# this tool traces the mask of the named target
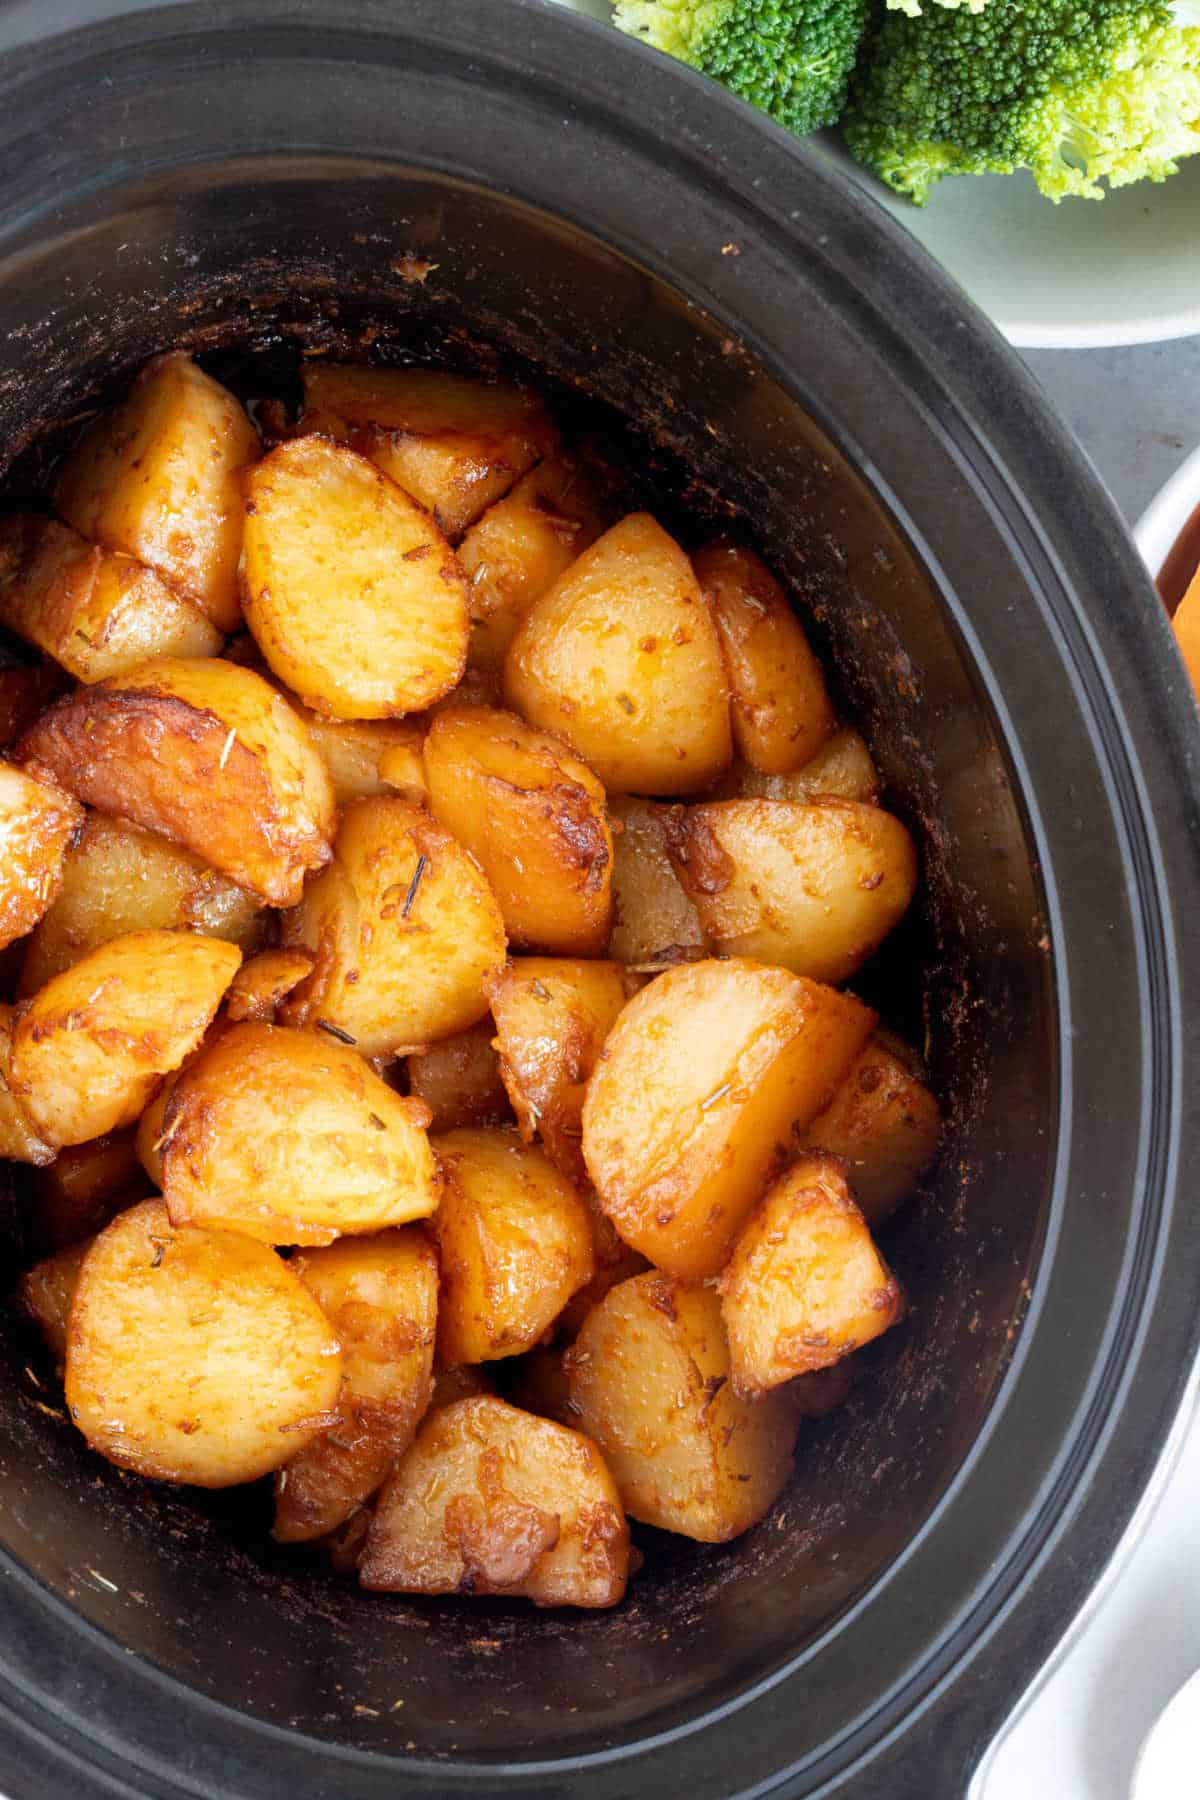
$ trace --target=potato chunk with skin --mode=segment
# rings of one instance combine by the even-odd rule
[[[0,950],[32,930],[44,916],[62,885],[64,865],[71,841],[83,823],[83,808],[56,783],[0,761]]]
[[[504,666],[506,703],[537,727],[562,734],[609,789],[618,793],[685,794],[703,790],[721,775],[731,760],[727,675],[717,632],[685,553],[648,514],[632,514],[600,537],[528,611],[513,640]]]
[[[629,1002],[610,1033],[588,1089],[583,1111],[583,1156],[602,1205],[623,1239],[661,1269],[687,1280],[716,1274],[771,1170],[787,1153],[794,1129],[802,1130],[828,1101],[870,1034],[876,1016],[858,1000],[815,982],[745,960],[709,961],[668,970]]]
[[[32,1180],[30,1223],[32,1235],[48,1250],[56,1250],[92,1236],[121,1209],[148,1196],[152,1189],[138,1157],[134,1131],[124,1130],[63,1150],[50,1166],[40,1169]]]
[[[255,950],[264,937],[267,918],[260,900],[166,839],[100,813],[91,812],[66,858],[59,893],[28,941],[16,991],[25,998],[93,950],[129,932],[148,929],[185,930],[235,943],[245,954]]]
[[[468,1028],[486,1012],[483,979],[503,963],[506,941],[499,907],[478,864],[428,812],[396,797],[361,800],[346,811],[337,837],[334,865],[307,888],[301,905],[284,920],[284,945],[306,950],[316,958],[313,972],[286,1004],[285,1021],[303,1027],[323,1020],[349,1035],[363,1056],[382,1056],[414,1050]]]
[[[424,755],[431,811],[481,865],[501,909],[507,934],[512,945],[566,955],[597,954],[607,942],[612,916],[612,845],[602,785],[564,742],[532,728],[514,714],[479,706],[442,710],[429,728]]]
[[[45,517],[27,514],[0,520],[0,623],[47,653],[78,680],[89,683],[117,674],[155,654],[213,657],[220,649],[223,635],[197,606],[168,587],[156,574],[135,559],[90,543],[70,528]]]
[[[435,1147],[443,1181],[442,1199],[430,1228],[438,1248],[442,1274],[438,1350],[442,1363],[477,1363],[514,1355],[537,1342],[572,1296],[593,1274],[592,1236],[585,1202],[538,1148],[523,1144],[514,1130],[461,1130],[436,1138]]]
[[[816,1153],[801,1157],[778,1178],[742,1229],[720,1283],[722,1317],[728,1334],[733,1387],[738,1394],[755,1395],[812,1370],[824,1368],[883,1333],[903,1317],[905,1308],[899,1286],[874,1246],[867,1223],[853,1201],[839,1160]]]
[[[491,1017],[408,1058],[409,1091],[427,1105],[431,1114],[430,1130],[437,1133],[470,1127],[511,1124],[512,1111],[501,1073],[499,1057],[493,1042],[495,1029]]]
[[[91,1446],[119,1466],[153,1478],[214,1488],[254,1481],[305,1449],[326,1426],[338,1398],[342,1370],[338,1341],[313,1295],[274,1250],[238,1233],[173,1226],[161,1201],[149,1200],[121,1215],[93,1242],[79,1276],[68,1330],[66,1393],[70,1414]]]
[[[500,499],[537,459],[557,447],[557,435],[540,399],[534,393],[505,382],[491,382],[429,369],[391,369],[323,363],[308,363],[304,370],[304,429],[345,441],[368,458],[433,515],[441,529],[454,539],[494,501]]]
[[[872,1230],[883,1222],[907,1199],[936,1155],[942,1120],[937,1100],[921,1078],[914,1053],[889,1034],[879,1033],[869,1041],[824,1111],[813,1120],[802,1135],[802,1147],[824,1150],[843,1160],[854,1198]]]
[[[370,1529],[359,1573],[365,1588],[416,1593],[524,1596],[539,1606],[609,1607],[623,1598],[630,1566],[629,1534],[615,1486],[595,1445],[579,1433],[496,1400],[480,1396],[432,1412],[383,1493]]]
[[[797,1430],[797,1412],[783,1397],[771,1396],[755,1404],[737,1395],[730,1381],[730,1356],[717,1295],[707,1286],[691,1287],[652,1271],[615,1287],[590,1315],[565,1359],[570,1405],[580,1428],[596,1441],[612,1473],[626,1512],[643,1522],[705,1542],[723,1542],[739,1535],[765,1515],[788,1479]]]
[[[712,799],[759,798],[796,803],[809,803],[833,798],[872,804],[878,803],[881,782],[864,739],[850,726],[841,726],[802,767],[785,774],[768,774],[738,763],[710,795]]]
[[[61,1366],[66,1357],[69,1319],[82,1265],[91,1246],[92,1238],[69,1245],[40,1261],[21,1276],[16,1289],[16,1300],[20,1309],[37,1328],[56,1363]]]
[[[338,807],[345,807],[358,799],[394,793],[417,804],[425,804],[428,795],[423,762],[424,725],[412,720],[353,720],[327,719],[298,706],[299,713],[329,773]]]
[[[158,358],[145,367],[125,400],[96,419],[61,466],[54,492],[56,509],[73,529],[113,550],[125,552],[155,571],[169,587],[199,608],[223,634],[235,630],[240,620],[237,585],[243,514],[238,472],[261,453],[257,434],[236,398],[180,352]]]
[[[299,1253],[289,1264],[318,1302],[342,1346],[342,1382],[337,1407],[341,1419],[286,1465],[276,1478],[275,1537],[282,1542],[307,1541],[336,1529],[374,1492],[409,1445],[432,1397],[438,1285],[437,1260],[421,1232],[414,1226]]]
[[[53,1163],[57,1149],[40,1136],[22,1100],[13,1089],[12,1057],[15,1008],[6,1004],[0,1004],[0,1158],[41,1167]]]
[[[465,534],[457,553],[468,582],[471,631],[468,659],[470,666],[501,669],[514,633],[530,607],[603,532],[604,520],[586,472],[575,459],[564,455],[541,462],[520,480],[508,496],[492,505]]]
[[[719,954],[752,957],[831,984],[844,982],[875,950],[907,910],[917,886],[917,856],[912,840],[901,822],[880,808],[830,800],[808,806],[748,799],[672,808],[665,817],[666,842],[678,877],[693,900],[708,941]]]
[[[313,711],[346,719],[388,718],[423,709],[454,687],[465,667],[468,632],[467,593],[463,573],[440,531],[422,508],[364,456],[314,435],[280,445],[246,476],[247,511],[242,576],[247,623],[271,668]]]
[[[769,773],[785,773],[800,768],[834,732],[836,720],[820,666],[778,581],[752,551],[720,538],[692,558],[696,576],[716,619],[730,674],[733,736],[739,752],[753,768]]]
[[[132,932],[97,949],[51,981],[18,1008],[14,1022],[9,1082],[41,1137],[56,1147],[80,1144],[135,1123],[165,1075],[177,1067],[201,1039],[242,959],[239,949],[220,940],[169,931]]]
[[[224,1012],[230,1022],[236,1023],[250,1020],[274,1024],[278,1009],[289,993],[312,972],[312,959],[305,953],[293,950],[278,949],[261,952],[242,965],[226,994]]]
[[[161,1158],[163,1191],[173,1222],[235,1229],[274,1244],[324,1245],[344,1233],[368,1233],[429,1215],[438,1202],[437,1174],[425,1130],[429,1111],[418,1101],[400,1097],[353,1051],[323,1035],[250,1022],[230,1026],[195,1059],[176,1085],[166,1110]]]
[[[78,690],[55,704],[27,731],[18,749],[20,761],[43,766],[90,804],[171,839],[276,907],[296,904],[306,874],[328,862],[334,821],[333,793],[326,771],[303,726],[281,697],[254,672],[219,659],[155,658],[111,680]]]
[[[614,925],[608,950],[612,959],[635,968],[656,972],[675,963],[701,959],[708,953],[696,908],[678,881],[667,852],[662,809],[645,800],[617,799],[610,802],[610,815],[614,824],[614,861],[613,865]]]
[[[576,1186],[588,1180],[581,1147],[581,1118],[586,1087],[607,1036],[630,995],[633,985],[622,968],[615,963],[525,957],[515,960],[486,984],[495,1024],[502,1076],[525,1141],[540,1135],[549,1159]]]

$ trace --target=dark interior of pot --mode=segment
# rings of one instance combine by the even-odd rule
[[[634,480],[669,521],[727,507],[787,580],[887,783],[886,800],[919,836],[925,879],[917,910],[858,985],[892,1023],[924,1047],[949,1119],[943,1157],[927,1191],[884,1230],[883,1246],[911,1297],[911,1319],[875,1349],[845,1411],[804,1427],[792,1486],[764,1523],[730,1546],[709,1548],[642,1532],[647,1562],[624,1605],[610,1614],[539,1613],[520,1605],[366,1595],[307,1555],[271,1544],[266,1493],[196,1496],[127,1477],[92,1455],[70,1425],[35,1348],[7,1318],[0,1330],[14,1379],[0,1385],[0,1532],[5,1550],[122,1646],[219,1701],[338,1742],[490,1760],[579,1754],[677,1724],[732,1697],[819,1642],[901,1553],[936,1506],[977,1435],[1009,1358],[1048,1203],[1055,1138],[1056,1033],[1035,859],[999,731],[933,585],[856,470],[783,380],[684,296],[588,237],[510,200],[431,175],[314,160],[163,174],[125,195],[120,210],[86,210],[0,269],[0,331],[21,354],[0,380],[0,436],[11,494],[23,489],[80,411],[117,392],[150,353],[187,343],[244,393],[287,377],[305,348],[361,358],[503,367],[548,385],[563,406],[614,433]],[[12,1271],[21,1263],[20,1202],[13,1201]],[[416,280],[409,254],[437,265]]]

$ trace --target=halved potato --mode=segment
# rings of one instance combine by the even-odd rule
[[[528,1142],[540,1135],[549,1159],[576,1186],[588,1180],[581,1147],[583,1102],[587,1084],[607,1036],[634,988],[624,969],[619,964],[523,956],[489,979],[486,988],[494,1019],[503,1080],[511,1100],[523,1138]]]
[[[878,1033],[868,1042],[824,1111],[815,1117],[802,1135],[802,1147],[823,1150],[843,1160],[853,1196],[872,1230],[883,1222],[907,1199],[936,1155],[942,1126],[939,1103],[921,1077],[916,1054],[888,1033]]]
[[[218,1488],[257,1480],[306,1448],[329,1423],[341,1384],[341,1357],[337,1339],[314,1297],[275,1251],[239,1233],[175,1226],[160,1201],[148,1200],[117,1217],[94,1241],[82,1266],[70,1315],[66,1364],[66,1396],[71,1417],[92,1447],[121,1467],[159,1479]]]
[[[830,798],[876,804],[880,794],[880,780],[865,741],[854,728],[845,725],[835,731],[814,755],[799,768],[785,774],[767,774],[739,762],[709,796],[714,799],[760,798],[797,803],[808,803]]]
[[[815,982],[745,960],[709,961],[668,970],[629,1002],[610,1033],[590,1082],[583,1110],[583,1154],[602,1206],[624,1240],[660,1268],[688,1280],[717,1273],[742,1222],[759,1197],[772,1168],[789,1152],[794,1129],[804,1129],[836,1090],[875,1025],[875,1015],[857,999]]]
[[[515,1130],[457,1130],[434,1140],[443,1183],[442,1199],[430,1228],[439,1250],[442,1278],[438,1341],[439,1360],[446,1364],[483,1362],[516,1354],[537,1342],[569,1300],[593,1275],[592,1239],[586,1205],[539,1149],[523,1144]]]
[[[48,660],[31,665],[12,663],[0,667],[0,749],[6,750],[15,744],[46,706],[61,693],[67,684],[63,671]]]
[[[905,1316],[900,1287],[875,1248],[867,1223],[852,1200],[840,1161],[819,1152],[802,1156],[778,1178],[741,1230],[720,1283],[721,1313],[729,1338],[731,1376],[736,1393],[754,1396],[811,1370],[824,1368],[877,1337]]]
[[[619,798],[610,800],[609,809],[614,831],[613,889],[614,897],[614,922],[608,954],[619,963],[655,973],[678,962],[699,960],[708,953],[696,908],[678,881],[667,852],[662,808],[644,800]]]
[[[225,939],[249,954],[262,942],[268,920],[261,901],[189,853],[156,834],[92,811],[65,860],[59,893],[28,941],[19,979],[18,994],[25,998],[91,951],[131,931],[151,929],[182,930]]]
[[[504,382],[490,382],[428,369],[390,369],[311,362],[304,367],[304,429],[351,443],[434,515],[441,529],[454,538],[510,487],[537,459],[557,447],[557,434],[539,397],[529,391]]]
[[[46,768],[92,806],[167,836],[275,906],[295,905],[306,874],[328,862],[334,819],[333,793],[326,771],[301,722],[272,687],[252,671],[219,659],[155,658],[113,679],[79,690],[56,703],[26,733],[18,749],[20,760]]]
[[[171,931],[132,932],[99,948],[56,977],[16,1010],[9,1073],[11,1087],[42,1139],[58,1147],[81,1144],[134,1123],[156,1091],[161,1077],[179,1066],[202,1037],[240,963],[240,950],[220,940]]]
[[[312,972],[313,959],[303,952],[284,949],[262,951],[241,966],[225,996],[225,1015],[232,1024],[249,1020],[274,1024],[281,1002]]]
[[[11,1068],[15,1009],[8,1004],[0,1004],[0,1158],[41,1167],[53,1163],[57,1149],[40,1136],[22,1100],[13,1089]]]
[[[5,762],[0,762],[0,950],[32,930],[46,913],[62,884],[65,860],[72,840],[83,824],[83,809],[56,781],[36,776]]]
[[[900,821],[878,807],[832,800],[803,806],[765,800],[743,800],[671,808],[665,817],[666,842],[679,880],[692,898],[708,941],[719,953],[756,958],[832,984],[844,982],[874,951],[907,910],[917,885],[917,858],[912,839]]]
[[[427,791],[422,754],[425,727],[416,720],[355,720],[327,719],[307,709],[296,707],[330,776],[337,805],[343,808],[358,799],[394,793],[417,804],[426,803]]]
[[[600,537],[528,611],[508,649],[504,677],[506,703],[537,727],[562,734],[609,789],[619,793],[686,794],[705,788],[719,777],[731,761],[727,674],[717,632],[685,553],[648,514],[632,514]]]
[[[468,659],[471,666],[500,669],[519,623],[532,605],[602,533],[605,522],[586,471],[576,459],[564,455],[544,460],[526,474],[505,498],[494,503],[465,534],[458,549],[459,562],[468,580],[471,633]]]
[[[733,735],[737,749],[751,767],[769,773],[786,773],[801,767],[835,731],[836,719],[820,666],[778,581],[754,553],[726,539],[718,539],[692,558],[696,576],[716,619],[730,675]]]
[[[596,1441],[613,1475],[626,1513],[643,1522],[705,1542],[724,1542],[744,1532],[768,1511],[788,1478],[797,1430],[797,1413],[783,1397],[770,1396],[756,1404],[738,1396],[730,1381],[730,1356],[717,1295],[707,1286],[691,1287],[653,1271],[616,1286],[591,1313],[564,1360],[571,1407],[583,1431]]]
[[[300,1027],[323,1021],[346,1034],[364,1056],[382,1056],[414,1050],[468,1028],[486,1012],[483,978],[503,964],[506,942],[499,907],[478,864],[428,812],[397,797],[361,800],[346,811],[337,837],[334,865],[308,886],[301,905],[283,921],[285,945],[306,950],[316,958],[313,973],[286,1005],[285,1020]]]
[[[425,708],[455,685],[465,666],[468,634],[467,591],[463,575],[441,532],[425,511],[368,459],[323,437],[309,435],[278,446],[246,476],[246,519],[242,579],[247,622],[269,665],[313,711],[346,719],[390,718]]]
[[[527,1597],[540,1606],[608,1607],[623,1598],[630,1567],[629,1534],[614,1484],[595,1445],[581,1434],[488,1397],[465,1399],[431,1414],[379,1500],[360,1567],[362,1585],[375,1590],[435,1594],[457,1593]]]
[[[80,1271],[93,1241],[89,1238],[71,1244],[39,1262],[23,1274],[18,1282],[15,1296],[19,1308],[36,1326],[57,1364],[61,1366],[66,1357],[69,1319]]]
[[[90,543],[71,528],[43,516],[23,514],[0,520],[0,623],[44,651],[80,681],[89,683],[118,674],[153,655],[214,656],[222,645],[222,633],[197,606],[167,586],[151,569],[129,556]]]
[[[147,1196],[152,1189],[138,1157],[134,1131],[125,1129],[63,1150],[51,1165],[38,1170],[32,1181],[29,1221],[32,1235],[43,1248],[54,1251],[92,1236],[123,1208]]]
[[[407,1067],[410,1092],[424,1102],[431,1112],[430,1130],[437,1134],[471,1126],[485,1126],[511,1123],[512,1111],[501,1073],[499,1057],[493,1042],[495,1028],[491,1017],[408,1058]]]
[[[438,1202],[437,1174],[425,1130],[429,1112],[419,1101],[400,1097],[354,1052],[325,1035],[248,1022],[228,1027],[195,1059],[177,1083],[166,1110],[161,1157],[163,1192],[174,1223],[227,1227],[275,1244],[324,1245],[344,1233],[368,1233],[429,1215]]]
[[[408,1446],[432,1397],[438,1285],[437,1260],[422,1233],[414,1227],[341,1242],[294,1256],[289,1265],[315,1297],[342,1345],[342,1382],[337,1404],[340,1420],[285,1465],[276,1478],[275,1537],[282,1542],[307,1541],[336,1529],[373,1493]]]
[[[86,537],[139,559],[176,591],[199,607],[223,633],[234,630],[240,619],[236,576],[242,540],[242,502],[237,475],[261,451],[257,434],[236,397],[200,370],[185,353],[172,353],[148,362],[125,400],[93,422],[61,467],[54,489],[55,505],[63,519]]]
[[[423,751],[431,811],[479,862],[499,903],[509,941],[516,947],[579,955],[598,954],[608,940],[612,910],[612,835],[607,824],[604,788],[562,740],[530,727],[518,716],[501,710],[467,706],[442,710],[429,728]]]

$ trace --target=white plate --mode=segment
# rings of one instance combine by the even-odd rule
[[[1145,510],[1134,529],[1136,544],[1152,576],[1157,578],[1172,550],[1200,503],[1200,447],[1180,467]]]

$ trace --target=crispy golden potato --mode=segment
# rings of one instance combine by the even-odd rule
[[[43,1139],[57,1147],[80,1144],[135,1123],[165,1075],[177,1067],[201,1039],[242,959],[239,949],[223,941],[180,932],[133,932],[105,944],[53,979],[16,1010],[9,1073],[11,1087]]]
[[[494,1019],[503,1080],[525,1142],[540,1136],[549,1159],[575,1186],[588,1180],[581,1147],[581,1117],[586,1086],[607,1036],[634,987],[622,966],[614,963],[522,957],[488,980],[486,988]]]
[[[729,1340],[732,1381],[736,1393],[754,1396],[804,1373],[826,1367],[880,1335],[905,1315],[901,1290],[876,1249],[863,1216],[853,1202],[840,1161],[819,1152],[802,1156],[779,1177],[742,1228],[720,1282],[721,1312]]]
[[[329,773],[338,807],[346,807],[355,800],[394,793],[416,804],[426,804],[427,792],[423,760],[424,725],[412,720],[354,720],[326,719],[297,705],[297,709]]]
[[[308,886],[301,905],[283,921],[285,945],[306,950],[316,958],[313,973],[286,1005],[285,1020],[300,1027],[323,1020],[349,1036],[365,1057],[412,1051],[466,1029],[486,1012],[483,978],[503,964],[506,941],[499,907],[478,864],[428,812],[398,798],[364,799],[347,810],[337,836],[334,865]]]
[[[537,1148],[523,1144],[515,1130],[459,1130],[434,1140],[443,1183],[442,1199],[430,1228],[439,1252],[442,1279],[438,1343],[439,1360],[444,1364],[484,1362],[515,1354],[536,1343],[575,1292],[591,1279],[593,1271],[592,1236],[585,1202]]]
[[[889,1034],[879,1033],[868,1042],[823,1112],[813,1119],[801,1138],[804,1147],[823,1150],[843,1160],[855,1201],[872,1229],[883,1223],[910,1195],[936,1156],[942,1120],[937,1100],[921,1078],[915,1054]]]
[[[418,1593],[523,1596],[540,1606],[608,1607],[623,1598],[630,1566],[629,1534],[614,1484],[595,1445],[580,1434],[489,1397],[462,1400],[431,1414],[383,1493],[370,1530],[360,1569],[362,1585],[375,1590]]]
[[[677,879],[667,852],[662,808],[644,800],[617,798],[608,803],[614,834],[613,888],[614,898],[614,924],[608,954],[617,962],[648,972],[657,972],[678,962],[699,960],[708,953],[696,908]]]
[[[231,1026],[207,1046],[178,1081],[166,1110],[161,1158],[163,1191],[173,1222],[231,1228],[276,1244],[325,1245],[343,1233],[369,1233],[429,1215],[438,1202],[437,1174],[425,1130],[429,1111],[418,1101],[398,1096],[357,1054],[325,1035],[250,1022]]]
[[[61,693],[67,684],[62,670],[47,660],[33,665],[14,664],[0,667],[0,749],[6,750],[15,744],[46,706]]]
[[[250,1021],[274,1023],[279,1007],[296,986],[310,974],[313,966],[312,959],[305,953],[293,950],[276,949],[261,952],[242,965],[235,976],[225,997],[224,1014],[231,1023]]]
[[[430,726],[423,752],[431,811],[480,864],[499,903],[507,935],[514,946],[568,955],[599,954],[608,940],[612,911],[612,837],[606,817],[604,788],[565,743],[525,724],[518,716],[501,710],[467,706],[442,710]]]
[[[562,734],[608,788],[618,793],[687,794],[706,788],[722,774],[731,760],[727,675],[718,635],[685,553],[648,514],[632,514],[600,537],[528,611],[510,646],[504,669],[506,703],[537,727]]]
[[[67,526],[39,515],[23,514],[0,520],[0,624],[49,654],[72,675],[86,684],[118,674],[153,655],[213,657],[222,645],[222,633],[196,605],[167,586],[153,571],[129,556],[93,545]]]
[[[53,1252],[96,1234],[121,1209],[148,1196],[152,1187],[138,1158],[134,1131],[124,1130],[63,1150],[50,1166],[38,1169],[31,1184],[29,1223],[32,1234],[39,1245]]]
[[[592,1309],[617,1285],[648,1270],[650,1265],[641,1253],[627,1245],[603,1210],[597,1197],[589,1186],[581,1190],[587,1206],[592,1232],[594,1271],[592,1279],[572,1297],[559,1316],[556,1326],[557,1336],[567,1339],[575,1337]]]
[[[446,1367],[435,1367],[431,1407],[442,1407],[461,1399],[494,1393],[494,1386],[490,1373],[485,1368],[473,1365],[453,1365]]]
[[[716,620],[730,676],[732,730],[737,749],[751,768],[780,775],[801,768],[836,730],[836,719],[820,666],[779,583],[756,554],[726,539],[718,539],[692,558],[696,576]]]
[[[158,1479],[216,1488],[257,1480],[303,1450],[328,1425],[342,1381],[338,1341],[313,1295],[272,1249],[240,1233],[173,1226],[161,1201],[148,1200],[119,1216],[94,1240],[80,1272],[69,1323],[65,1386],[70,1415],[92,1447],[121,1467]]]
[[[81,1268],[93,1241],[89,1238],[69,1245],[41,1261],[22,1275],[16,1287],[16,1304],[37,1328],[57,1365],[61,1366],[66,1359],[69,1319]]]
[[[664,819],[668,850],[680,881],[694,902],[707,940],[721,954],[752,957],[828,983],[844,983],[878,946],[907,910],[915,891],[918,869],[914,842],[901,822],[878,807],[831,800],[805,806],[764,800],[736,800],[669,809]]]
[[[90,804],[172,839],[276,907],[296,904],[306,875],[329,861],[334,818],[333,793],[325,768],[298,718],[270,686],[251,671],[218,659],[156,658],[114,680],[76,691],[51,707],[22,738],[19,756],[71,781],[71,790]]]
[[[0,950],[32,930],[46,913],[62,885],[65,860],[72,840],[82,825],[84,814],[76,800],[52,779],[40,777],[0,761]]]
[[[652,1271],[620,1284],[593,1310],[564,1360],[570,1404],[581,1429],[596,1441],[612,1473],[626,1512],[643,1522],[705,1542],[726,1542],[763,1518],[787,1481],[798,1426],[795,1409],[778,1395],[753,1403],[737,1395],[730,1382],[730,1358],[717,1295],[707,1286],[691,1287]]]
[[[453,538],[512,487],[515,481],[538,459],[557,447],[557,434],[538,396],[508,383],[484,381],[427,369],[387,369],[309,362],[304,368],[304,429],[350,442],[431,513],[443,531]]]
[[[94,949],[136,930],[184,930],[227,940],[249,955],[263,942],[268,921],[261,900],[166,839],[100,813],[91,812],[65,861],[60,892],[29,939],[19,977],[18,996],[27,997]]]
[[[49,1165],[55,1158],[56,1148],[40,1136],[21,1099],[13,1089],[12,1064],[14,1007],[0,1003],[0,1157],[7,1160],[39,1166]]]
[[[492,505],[466,533],[458,549],[459,562],[468,580],[471,632],[468,658],[470,666],[500,669],[518,625],[532,605],[601,534],[606,524],[587,474],[577,460],[565,455],[546,459],[524,476],[506,497]]]
[[[759,798],[796,803],[809,803],[826,799],[839,799],[877,805],[881,783],[865,741],[854,728],[842,725],[803,766],[786,774],[767,774],[737,762],[707,798],[716,799],[740,799]]]
[[[237,585],[243,514],[238,472],[260,454],[257,434],[235,397],[204,373],[182,352],[157,358],[145,367],[126,399],[92,424],[62,466],[54,490],[56,510],[76,531],[110,549],[127,553],[157,573],[167,585],[202,610],[223,634],[235,630],[240,620]]]
[[[346,719],[390,718],[425,708],[453,687],[465,668],[468,633],[467,589],[455,556],[429,515],[368,459],[323,437],[309,436],[280,445],[249,472],[242,577],[246,620],[270,667],[313,711]]]
[[[490,1016],[466,1030],[409,1057],[407,1064],[410,1092],[425,1103],[431,1114],[430,1131],[438,1133],[469,1127],[506,1124],[512,1122],[512,1111],[501,1073],[499,1056],[493,1042],[495,1028]]]
[[[610,1033],[587,1091],[583,1112],[583,1154],[602,1206],[624,1240],[658,1267],[685,1279],[698,1279],[718,1272],[734,1237],[798,1129],[803,1130],[844,1078],[875,1024],[875,1014],[856,999],[781,969],[735,960],[709,961],[668,970],[629,1002]]]
[[[297,1254],[289,1264],[318,1302],[342,1346],[342,1383],[337,1405],[339,1421],[287,1463],[276,1478],[275,1537],[282,1542],[308,1541],[338,1528],[377,1489],[408,1446],[431,1399],[438,1288],[437,1260],[420,1230],[412,1226]]]

